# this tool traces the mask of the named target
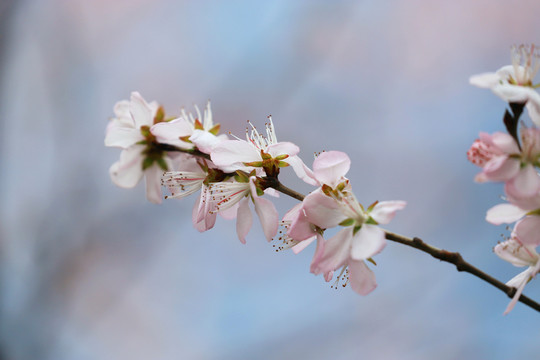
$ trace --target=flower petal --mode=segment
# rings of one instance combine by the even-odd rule
[[[324,248],[324,253],[316,259],[313,260],[310,267],[310,271],[316,275],[323,273],[323,274],[327,274],[343,266],[349,257],[351,249],[352,233],[352,227],[348,227],[341,230],[335,235],[333,237],[326,241]]]
[[[350,169],[350,159],[346,153],[338,151],[330,151],[321,153],[314,161],[313,166],[313,171],[317,180],[322,184],[326,184],[334,188],[336,187],[338,183],[342,181],[342,179]]]
[[[131,95],[130,108],[130,112],[134,121],[136,129],[140,129],[141,126],[152,126],[155,114],[157,107],[149,105],[142,97],[138,92],[132,92]]]
[[[520,208],[512,204],[505,203],[497,205],[488,210],[486,216],[486,221],[490,223],[495,225],[499,225],[505,223],[512,223],[520,219],[525,215],[527,211]]]
[[[304,204],[304,209],[308,221],[324,229],[334,227],[347,218],[347,216],[343,214],[338,204],[331,198],[325,195],[320,188],[306,196],[303,202]]]
[[[120,160],[112,165],[109,170],[111,178],[114,184],[120,187],[127,188],[132,188],[139,182],[143,175],[142,164],[142,156],[141,152],[145,147],[136,145],[122,151],[120,155]]]
[[[309,184],[314,186],[318,186],[319,184],[315,177],[315,176],[312,170],[308,168],[298,156],[291,156],[285,160],[292,168],[295,173],[300,179]]]
[[[518,222],[516,224],[513,231],[518,239],[522,244],[535,247],[540,245],[540,216],[536,215],[527,216]]]
[[[540,126],[540,96],[535,90],[533,93],[529,94],[529,100],[526,105],[526,107],[528,111],[529,116],[533,122],[536,126]]]
[[[274,205],[270,200],[262,198],[257,195],[256,187],[254,182],[256,177],[250,177],[250,188],[252,197],[254,201],[255,210],[258,216],[265,235],[268,241],[272,241],[273,238],[277,233],[279,225],[279,216],[277,211]]]
[[[293,156],[297,155],[300,150],[297,145],[294,144],[290,142],[278,142],[278,143],[270,145],[267,149],[267,153],[274,157],[274,158],[280,155],[285,155]],[[283,161],[287,162],[287,159]]]
[[[236,227],[238,237],[241,243],[245,244],[246,242],[245,238],[251,227],[253,221],[251,211],[248,204],[249,198],[245,198],[240,201],[238,208]]]
[[[526,197],[535,195],[540,189],[540,176],[536,171],[532,164],[527,164],[524,168],[520,169],[516,176],[509,182],[507,188],[508,192],[514,196],[519,196]]]
[[[147,200],[153,203],[158,204],[162,204],[161,177],[164,171],[156,164],[145,170],[146,194]]]
[[[500,81],[501,79],[499,75],[495,73],[484,73],[476,75],[470,77],[468,82],[472,85],[482,88],[492,88],[497,85]]]
[[[382,229],[375,225],[364,224],[358,232],[354,236],[352,240],[351,258],[355,260],[365,260],[373,256],[382,251],[386,244],[385,233]]]
[[[211,159],[217,167],[226,172],[231,172],[242,169],[246,169],[246,167],[243,163],[258,161],[262,161],[261,155],[254,146],[243,140],[224,140],[214,148],[211,153]]]
[[[117,126],[116,124],[110,123],[107,128],[105,140],[105,146],[112,147],[128,148],[129,147],[144,139],[139,130],[132,128]]]
[[[161,122],[156,124],[151,127],[150,131],[156,138],[159,143],[170,144],[168,145],[176,146],[182,149],[191,149],[194,147],[193,144],[187,142],[179,139],[182,137],[191,136],[193,132],[193,126],[188,121],[183,118],[179,118],[174,120],[166,122]]]
[[[406,205],[406,201],[382,201],[377,203],[373,209],[369,214],[377,223],[382,224],[388,224],[394,217],[396,211],[403,209]]]
[[[216,136],[206,131],[195,129],[193,133],[189,139],[197,148],[197,149],[206,154],[210,154],[213,149],[221,142],[228,139],[226,138]]]
[[[375,289],[377,285],[374,273],[365,263],[364,261],[349,261],[348,265],[349,273],[349,282],[352,289],[356,292],[361,295],[367,295]]]
[[[494,157],[490,160],[484,165],[483,172],[489,180],[494,181],[507,181],[511,179],[518,174],[520,167],[520,163],[518,159],[511,158],[506,155],[503,155]]]

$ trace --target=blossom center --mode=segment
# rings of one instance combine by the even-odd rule
[[[510,84],[522,86],[528,86],[532,87],[533,85],[532,81],[540,67],[539,55],[537,49],[534,44],[529,46],[525,45],[513,46],[511,51],[512,63],[514,70],[514,78],[510,76],[508,80]]]

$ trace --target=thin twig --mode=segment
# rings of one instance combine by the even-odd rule
[[[516,292],[515,287],[510,287],[472,265],[463,259],[460,253],[456,252],[450,252],[446,250],[440,249],[428,244],[416,237],[412,239],[404,236],[386,231],[386,239],[392,241],[408,246],[412,247],[428,254],[435,258],[455,265],[457,270],[467,272],[503,291],[508,297],[513,298]],[[304,200],[305,196],[285,186],[275,177],[264,177],[264,186],[271,188],[300,201]],[[160,144],[163,150],[168,151],[182,152],[201,157],[210,160],[210,156],[196,149],[190,150],[181,149],[170,145]],[[522,294],[518,300],[533,309],[540,312],[540,304],[526,296]]]

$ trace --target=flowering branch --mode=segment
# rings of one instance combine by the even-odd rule
[[[540,98],[532,79],[540,67],[535,46],[514,48],[513,65],[504,67],[495,73],[487,73],[471,77],[470,82],[475,85],[488,88],[509,103],[511,112],[506,109],[503,120],[507,133],[480,134],[467,153],[468,159],[483,170],[474,179],[479,182],[491,181],[504,182],[507,203],[495,206],[487,212],[486,220],[497,225],[516,222],[510,238],[494,247],[495,254],[516,266],[528,268],[504,284],[465,261],[459,253],[436,248],[417,238],[410,238],[389,232],[378,226],[390,223],[397,211],[405,208],[406,201],[377,201],[366,207],[358,201],[347,176],[351,163],[348,155],[337,150],[319,153],[310,169],[298,156],[300,148],[291,142],[278,142],[271,117],[265,125],[266,136],[261,134],[249,121],[245,140],[232,135],[219,134],[220,124],[214,124],[209,102],[202,113],[196,107],[196,117],[182,110],[178,118],[166,118],[163,108],[155,102],[148,103],[135,91],[129,100],[118,102],[114,110],[116,117],[109,122],[104,145],[123,148],[119,160],[110,167],[111,180],[120,187],[133,188],[144,176],[148,200],[157,204],[162,202],[162,187],[166,187],[171,194],[164,198],[181,198],[200,192],[193,209],[192,220],[195,228],[201,232],[213,229],[218,214],[227,219],[235,219],[238,238],[243,244],[253,223],[253,206],[267,241],[273,241],[276,251],[290,249],[295,253],[302,251],[312,243],[316,245],[309,271],[316,275],[321,274],[327,282],[335,278],[333,287],[349,285],[359,295],[367,295],[378,285],[368,263],[376,264],[373,257],[383,250],[388,240],[415,248],[470,274],[498,288],[512,298],[504,313],[508,314],[518,301],[540,312],[540,304],[523,295],[524,286],[540,272],[540,256],[535,249],[540,243],[540,144]],[[279,182],[280,170],[290,167],[300,179],[317,188],[306,195],[301,194]],[[269,197],[277,196],[279,192],[301,201],[281,218]],[[526,127],[520,118],[525,108],[536,127]],[[325,231],[332,228],[340,229],[331,238],[324,238]]]

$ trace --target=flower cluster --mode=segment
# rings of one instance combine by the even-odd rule
[[[326,281],[330,281],[338,270],[334,286],[341,282],[344,287],[350,283],[353,290],[362,295],[369,294],[376,286],[375,277],[366,262],[374,263],[373,257],[384,249],[386,232],[377,225],[389,223],[396,211],[405,208],[405,201],[377,201],[365,209],[356,199],[349,180],[345,176],[350,167],[350,159],[345,153],[337,151],[322,152],[313,162],[312,170],[298,156],[300,149],[293,142],[278,142],[271,116],[265,125],[266,135],[261,134],[250,122],[244,139],[219,134],[220,124],[214,124],[209,102],[202,115],[197,107],[195,116],[182,110],[178,117],[167,118],[162,107],[155,102],[147,103],[139,93],[133,92],[130,100],[117,103],[114,110],[116,117],[111,120],[106,132],[105,145],[121,147],[120,161],[111,166],[110,172],[113,183],[126,188],[134,187],[144,175],[147,185],[147,198],[154,203],[161,203],[161,187],[167,188],[169,193],[165,198],[181,198],[199,192],[193,208],[192,219],[195,228],[202,232],[214,227],[218,214],[225,219],[235,219],[238,238],[243,244],[253,223],[252,207],[257,215],[266,239],[278,243],[278,250],[290,249],[297,254],[316,240],[316,246],[310,269],[315,275],[322,274]],[[296,195],[301,202],[285,214],[281,219],[271,199],[278,196],[278,190],[287,193],[292,190],[284,187],[278,180],[280,170],[289,166],[299,178],[317,188],[307,196]],[[328,239],[324,238],[325,230],[340,227],[339,231]],[[280,224],[283,229],[278,237]]]
[[[512,48],[512,65],[504,66],[496,72],[477,75],[470,78],[470,83],[477,86],[490,89],[510,105],[512,112],[506,111],[504,118],[507,133],[497,132],[493,134],[481,133],[478,139],[472,145],[467,154],[469,160],[483,170],[474,178],[479,182],[491,181],[504,183],[505,198],[508,202],[494,207],[487,211],[486,220],[495,225],[516,223],[509,238],[495,247],[494,252],[501,258],[518,267],[527,267],[527,269],[510,280],[506,285],[517,288],[515,295],[506,309],[505,314],[511,311],[520,297],[525,286],[540,270],[540,257],[535,249],[540,243],[540,176],[537,170],[540,166],[540,95],[535,89],[539,86],[533,84],[533,79],[540,67],[539,57],[535,46],[521,46]],[[533,124],[529,128],[519,119],[525,107]]]

